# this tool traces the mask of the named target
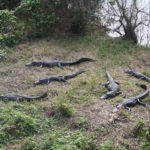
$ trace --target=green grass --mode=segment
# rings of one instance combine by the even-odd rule
[[[37,141],[33,138],[24,139],[26,140],[16,149],[19,150],[27,150],[31,149],[44,150],[98,150],[98,146],[96,144],[95,138],[93,137],[89,137],[83,136],[79,131],[73,132],[65,131],[63,132],[58,130],[54,132],[52,132],[50,133],[45,136],[42,136],[40,140],[41,141]]]
[[[8,53],[8,60],[3,61],[1,65],[1,81],[8,83],[1,87],[1,91],[10,92],[33,93],[45,90],[46,86],[42,86],[32,87],[32,81],[36,78],[41,78],[49,75],[50,74],[68,74],[68,71],[71,72],[80,68],[87,68],[90,70],[74,79],[68,81],[68,83],[51,83],[48,87],[49,95],[47,99],[38,100],[29,102],[22,102],[19,104],[15,102],[0,102],[1,107],[0,112],[0,145],[2,149],[29,150],[33,149],[36,150],[115,150],[123,150],[132,148],[132,143],[129,141],[117,140],[115,144],[109,141],[114,135],[113,131],[117,128],[119,123],[120,130],[124,130],[121,125],[125,122],[110,122],[112,105],[115,105],[123,100],[122,96],[119,96],[110,100],[101,100],[100,96],[104,95],[103,91],[107,89],[103,85],[107,80],[105,74],[105,66],[108,66],[112,75],[117,81],[121,82],[121,90],[124,91],[127,96],[132,96],[144,91],[135,85],[136,80],[133,78],[127,78],[121,70],[125,69],[127,63],[136,60],[140,61],[146,58],[146,54],[143,59],[140,54],[150,51],[149,48],[147,48],[136,46],[130,41],[125,40],[121,38],[110,38],[106,36],[89,33],[88,35],[76,38],[52,39],[51,41],[41,40],[25,44],[12,53]],[[32,59],[54,59],[58,57],[64,60],[76,59],[78,57],[89,57],[98,60],[92,63],[84,63],[80,65],[72,67],[67,67],[63,70],[56,68],[49,69],[43,68],[25,68],[25,63]],[[143,138],[138,146],[142,143],[143,150],[148,150],[149,134],[149,127],[147,126],[139,133]],[[123,118],[128,118],[126,123],[127,127],[131,122],[130,117],[131,113],[126,112],[122,112]],[[140,113],[148,112],[146,109],[139,106],[137,109]],[[17,88],[13,85],[18,83],[17,80],[21,81],[21,89]],[[138,117],[133,117],[133,123],[135,123],[139,116],[134,109],[134,112]],[[120,142],[124,143],[124,147],[115,145]],[[144,73],[149,74],[148,68],[144,68]],[[19,64],[20,70],[16,71],[15,68]],[[21,78],[22,73],[26,73],[25,78]],[[17,75],[16,83],[12,82]],[[140,129],[134,124],[136,130]],[[149,102],[149,96],[145,99]],[[105,107],[107,110],[100,111]],[[97,117],[102,113],[101,118]],[[97,103],[102,105],[95,106]],[[96,124],[98,119],[100,123]],[[13,62],[14,59],[18,61]],[[93,123],[93,118],[95,122]]]
[[[121,146],[122,147],[118,147],[113,144],[109,141],[105,142],[105,143],[101,145],[101,149],[99,150],[128,150],[126,148]]]

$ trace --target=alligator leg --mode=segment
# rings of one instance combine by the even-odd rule
[[[108,88],[109,82],[108,80],[104,85],[107,89]]]
[[[132,111],[131,110],[129,107],[125,106],[124,108],[128,110],[128,111]]]
[[[58,62],[58,67],[64,70],[64,67],[61,65],[62,64]]]
[[[20,103],[21,98],[18,98],[16,99],[17,103]]]
[[[114,82],[119,85],[120,85],[120,83],[116,81]]]
[[[122,98],[127,98],[127,97],[123,92],[119,93],[124,97]]]
[[[139,102],[137,103],[145,107],[148,106],[146,104],[142,102],[138,99],[137,101]]]
[[[63,76],[60,81],[67,82],[67,81],[64,76]]]
[[[47,89],[48,87],[48,83],[49,85],[50,81],[49,79],[47,82]]]
[[[107,93],[109,91],[107,90],[106,90],[101,93]]]

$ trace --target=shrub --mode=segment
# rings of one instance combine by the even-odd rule
[[[101,146],[100,150],[126,150],[126,148],[122,147],[118,147],[114,145],[108,141],[103,144]]]
[[[149,150],[150,148],[150,125],[145,128],[143,130],[142,134],[144,138],[144,140],[142,144],[142,150]]]
[[[18,21],[16,16],[15,16],[13,11],[3,10],[1,10],[0,13],[0,45],[1,45],[5,46],[3,45],[11,46],[18,43],[19,42],[22,35],[22,28],[19,26]]]
[[[11,10],[18,6],[20,4],[21,0],[1,0],[0,3],[0,10],[3,9],[7,9]]]
[[[73,12],[73,16],[71,24],[71,32],[74,34],[79,34],[84,33],[85,27],[85,23],[84,14],[81,10],[77,9],[74,9]]]
[[[18,6],[15,10],[15,14],[25,25],[25,29],[28,33],[27,32],[28,37],[33,36],[41,36],[41,35],[46,33],[52,28],[50,27],[56,23],[55,11],[50,12],[46,12],[40,0],[29,0],[25,1],[25,0],[21,2],[20,6]]]
[[[26,115],[23,113],[12,110],[9,108],[1,108],[0,113],[0,145],[6,145],[9,141],[10,143],[15,139],[20,139],[20,138],[28,136],[33,134],[37,132],[37,125],[38,125],[34,119],[28,115]]]
[[[80,132],[76,132],[74,133],[56,133],[50,136],[46,140],[42,146],[41,149],[43,150],[47,149],[45,150],[98,150],[98,148],[96,144],[95,138],[93,137],[89,137],[83,136]]]

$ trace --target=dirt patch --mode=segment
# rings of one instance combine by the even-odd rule
[[[105,142],[109,140],[118,145],[121,145],[127,143],[132,143],[132,148],[134,149],[138,148],[139,144],[139,138],[130,137],[130,135],[128,138],[124,135],[129,134],[129,133],[135,126],[138,121],[143,120],[148,123],[149,118],[148,114],[150,113],[150,108],[144,108],[141,106],[137,106],[133,108],[132,108],[131,112],[130,112],[126,110],[121,110],[121,112],[114,114],[112,113],[113,107],[113,106],[109,100],[104,101],[98,100],[95,101],[95,102],[88,104],[83,104],[77,107],[77,110],[81,113],[89,120],[90,124],[90,132],[94,132],[97,136],[98,140],[100,144]]]

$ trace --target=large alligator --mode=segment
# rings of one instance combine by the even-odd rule
[[[148,90],[147,86],[143,85],[140,85],[141,88],[145,90],[145,92],[144,93],[134,97],[129,97],[124,99],[122,103],[117,104],[115,110],[114,108],[113,113],[117,112],[118,111],[122,108],[130,110],[129,106],[130,107],[135,106],[137,104],[143,105],[144,107],[148,106],[144,103],[140,101],[145,98],[148,94],[149,92],[149,88]]]
[[[124,71],[131,76],[133,76],[141,80],[144,80],[150,83],[150,77],[147,76],[138,72],[137,72],[130,70],[126,70],[128,71]]]
[[[73,78],[86,71],[88,71],[88,69],[82,69],[73,74],[69,75],[58,75],[50,76],[46,78],[41,79],[35,82],[34,85],[45,84],[49,84],[51,82],[56,81],[61,82],[65,82],[69,79]]]
[[[70,66],[79,64],[83,62],[91,61],[95,61],[93,59],[89,58],[81,58],[75,61],[61,61],[59,60],[49,61],[35,60],[30,63],[26,64],[26,66],[32,66],[43,67],[47,67],[51,68],[56,66],[62,68],[65,66]]]
[[[120,93],[120,84],[113,79],[109,72],[107,68],[106,69],[106,74],[108,81],[105,85],[105,86],[108,90],[106,94],[102,96],[101,95],[101,99],[105,99],[114,97],[122,93],[121,91]]]
[[[4,100],[15,101],[20,102],[21,100],[25,100],[29,101],[33,99],[38,99],[45,98],[47,96],[47,92],[43,93],[43,94],[38,96],[34,96],[20,95],[14,94],[0,95],[0,100]]]

